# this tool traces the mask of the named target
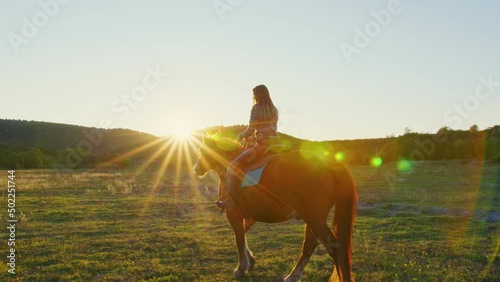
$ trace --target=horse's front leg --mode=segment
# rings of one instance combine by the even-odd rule
[[[249,253],[251,257],[251,253],[248,249],[245,234],[245,227],[244,220],[241,214],[238,212],[230,210],[226,210],[226,216],[230,223],[233,229],[235,237],[237,247],[238,251],[238,266],[233,272],[233,277],[238,278],[245,276],[252,266],[250,260]]]
[[[252,219],[247,218],[245,219],[244,220],[244,224],[245,234],[249,231],[252,226],[256,223],[256,221]],[[252,270],[254,267],[255,263],[255,259],[253,255],[253,254],[248,247],[248,244],[246,244],[247,246],[247,257],[248,255],[250,265],[249,266],[249,270]]]

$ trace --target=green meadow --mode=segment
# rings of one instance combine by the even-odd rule
[[[2,261],[0,281],[233,281],[231,274],[237,263],[237,255],[231,229],[225,218],[213,204],[217,197],[217,180],[212,174],[203,179],[194,179],[189,169],[183,171],[168,171],[160,176],[156,170],[146,170],[135,176],[133,170],[77,170],[73,171],[19,170],[15,172],[16,192],[15,275],[8,273],[9,238],[6,188],[2,190]],[[357,281],[500,281],[500,263],[498,255],[500,244],[500,165],[468,161],[431,161],[419,162],[402,172],[397,169],[396,163],[387,163],[377,168],[358,165],[349,167],[358,186],[359,200],[353,243],[354,272]],[[304,226],[302,221],[295,220],[278,224],[257,223],[248,234],[248,243],[257,260],[255,267],[243,281],[273,281],[289,273],[300,255]],[[307,266],[302,281],[327,281],[332,271],[332,261],[320,246]],[[7,170],[0,173],[1,188],[7,186]]]

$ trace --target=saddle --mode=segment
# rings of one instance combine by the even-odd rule
[[[256,160],[254,160],[249,164],[245,170],[245,174],[240,185],[240,188],[248,187],[257,185],[259,182],[265,167],[272,159],[283,153],[286,148],[284,145],[278,144],[280,145],[273,145],[267,148],[263,153],[261,157]]]

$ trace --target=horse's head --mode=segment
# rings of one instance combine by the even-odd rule
[[[213,170],[220,172],[225,171],[229,165],[238,155],[241,151],[240,144],[236,141],[232,139],[222,137],[219,131],[216,135],[210,135],[205,132],[203,136],[203,142],[199,150],[199,154],[198,159],[193,168],[193,170],[197,176],[204,176],[208,171]]]

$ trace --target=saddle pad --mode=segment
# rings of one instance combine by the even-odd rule
[[[252,186],[256,186],[259,182],[262,175],[262,173],[267,163],[264,164],[256,169],[249,171],[246,173],[240,186],[242,188]]]

